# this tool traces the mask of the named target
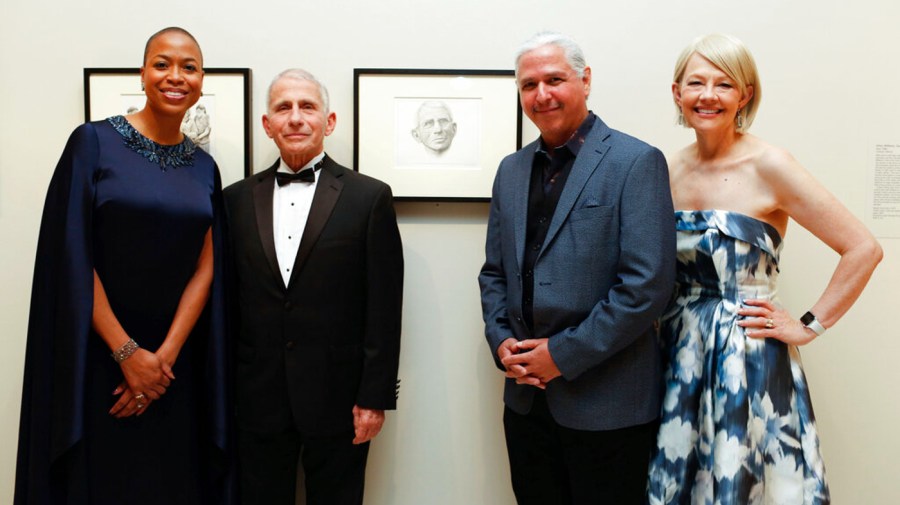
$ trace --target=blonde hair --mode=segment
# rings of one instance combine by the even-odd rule
[[[743,113],[742,128],[735,128],[742,133],[749,129],[754,119],[760,103],[762,92],[756,65],[751,53],[741,41],[735,37],[724,34],[709,34],[697,38],[683,50],[676,62],[673,78],[673,82],[678,83],[682,81],[688,61],[692,55],[697,54],[705,58],[735,81],[742,95],[746,96],[748,87],[753,87],[753,95],[744,107],[737,114]]]

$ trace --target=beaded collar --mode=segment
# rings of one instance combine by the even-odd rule
[[[156,143],[143,135],[134,128],[122,115],[109,117],[107,120],[122,137],[126,146],[155,164],[159,164],[161,170],[165,171],[169,168],[176,168],[193,165],[193,156],[197,146],[186,136],[181,143],[174,145],[164,145]]]

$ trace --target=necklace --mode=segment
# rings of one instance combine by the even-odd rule
[[[109,117],[107,120],[122,137],[125,145],[135,152],[141,155],[154,164],[158,164],[161,170],[165,171],[169,168],[176,169],[180,167],[193,165],[193,155],[196,149],[195,145],[186,135],[181,143],[174,145],[163,145],[155,142],[143,135],[132,126],[122,115]]]

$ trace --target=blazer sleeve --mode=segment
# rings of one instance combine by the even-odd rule
[[[497,355],[497,350],[503,341],[513,336],[507,309],[507,280],[504,272],[502,234],[501,226],[505,218],[503,214],[503,205],[501,193],[503,186],[502,178],[504,161],[498,170],[493,184],[485,247],[485,261],[478,277],[481,294],[481,299],[483,318],[485,325],[485,335],[496,366],[501,370],[505,370]]]
[[[636,156],[624,180],[619,203],[619,258],[616,268],[616,279],[607,296],[599,302],[579,325],[568,328],[550,338],[548,346],[552,357],[565,378],[571,380],[608,359],[646,333],[665,308],[672,294],[675,271],[675,223],[666,162],[661,152],[649,146]]]
[[[384,410],[396,408],[400,343],[404,267],[402,247],[390,186],[381,185],[370,212],[367,229],[366,248],[366,317],[363,347],[363,370],[356,402],[359,407]]]

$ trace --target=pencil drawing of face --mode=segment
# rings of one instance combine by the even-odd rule
[[[412,136],[428,151],[434,154],[441,154],[449,149],[457,131],[457,125],[454,121],[449,107],[443,101],[424,101],[418,108],[416,116],[416,126],[411,132]]]
[[[189,109],[185,115],[181,127],[182,133],[190,138],[195,145],[208,152],[210,148],[210,137],[211,131],[210,118],[206,108],[203,104],[198,104],[193,114]]]

